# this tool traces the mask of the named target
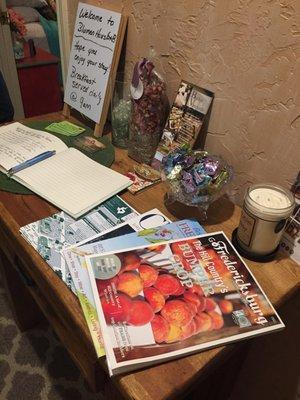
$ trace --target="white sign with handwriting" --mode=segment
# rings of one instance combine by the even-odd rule
[[[64,101],[72,107],[80,112],[95,122],[99,123],[105,96],[118,33],[121,18],[121,14],[115,12],[79,2],[70,57]]]

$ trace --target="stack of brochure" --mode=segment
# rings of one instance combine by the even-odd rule
[[[239,340],[281,329],[284,325],[259,285],[223,232],[207,234],[197,221],[189,220],[170,222],[159,210],[154,209],[140,215],[121,199],[116,197],[110,200],[119,204],[116,208],[104,202],[101,211],[97,208],[92,219],[90,215],[71,223],[66,215],[62,216],[61,226],[58,222],[60,214],[22,228],[21,233],[36,249],[77,295],[81,304],[96,351],[99,357],[105,354],[110,375],[121,373]],[[119,218],[115,213],[118,208],[126,214]],[[48,232],[47,240],[39,234]],[[106,218],[111,213],[115,218]]]
[[[101,232],[104,232],[138,215],[137,211],[118,196],[114,196],[103,203],[81,218],[76,220],[62,211],[51,216],[24,226],[20,230],[21,235],[34,247],[43,258],[75,294],[76,292],[74,285],[67,266],[61,254],[63,249],[81,242]]]

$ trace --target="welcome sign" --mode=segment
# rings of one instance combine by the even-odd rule
[[[65,93],[64,102],[66,103],[98,124],[99,124],[103,111],[106,115],[108,107],[104,104],[109,103],[109,99],[107,99],[109,78],[115,74],[116,62],[116,53],[119,52],[120,40],[119,34],[121,18],[121,14],[116,12],[89,5],[83,3],[79,3],[77,13],[70,56]]]

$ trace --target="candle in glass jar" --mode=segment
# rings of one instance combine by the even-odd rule
[[[260,256],[265,256],[274,252],[277,248],[287,219],[291,214],[294,207],[294,199],[291,193],[278,186],[267,184],[262,184],[258,185],[254,185],[248,188],[245,198],[240,222],[237,233],[237,240],[240,247],[251,255]]]
[[[277,190],[272,189],[268,188],[257,188],[250,191],[249,195],[253,201],[254,200],[258,205],[272,209],[283,209],[288,207],[292,204],[287,196],[287,195]]]

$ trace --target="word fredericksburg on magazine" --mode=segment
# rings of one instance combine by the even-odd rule
[[[179,239],[154,245],[138,247],[128,250],[87,256],[86,261],[102,329],[109,370],[111,375],[135,369],[210,348],[283,328],[284,325],[259,285],[230,242],[222,232],[189,238]]]

